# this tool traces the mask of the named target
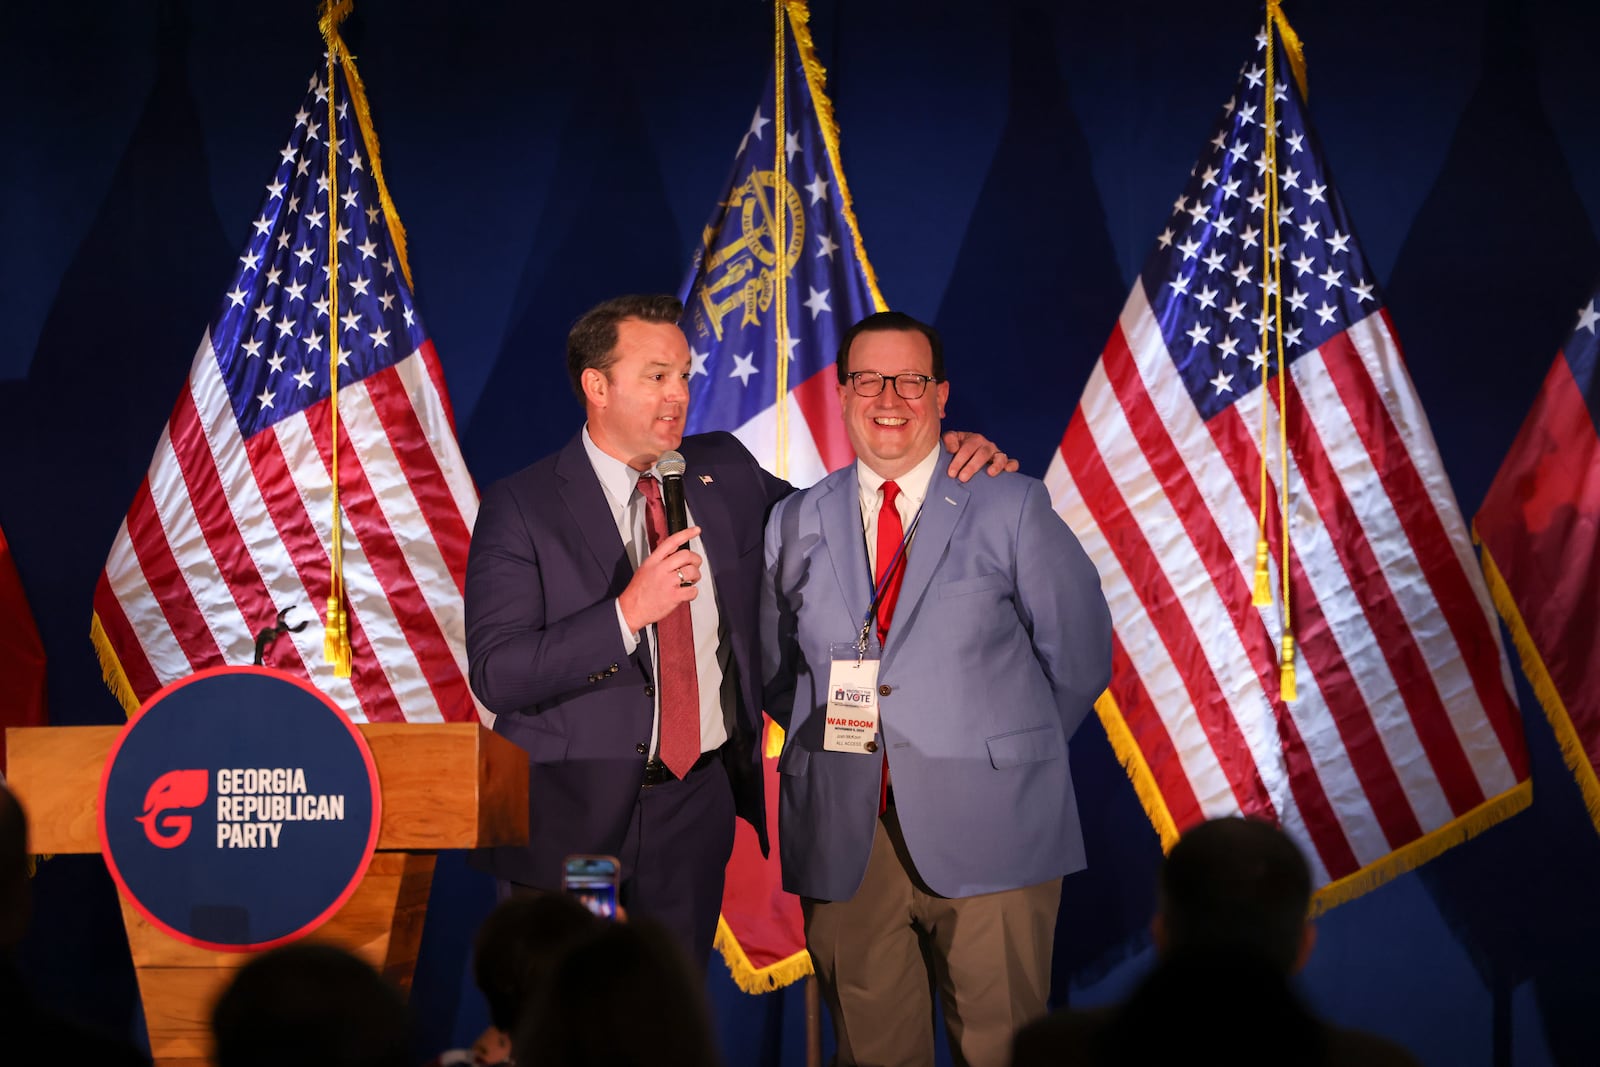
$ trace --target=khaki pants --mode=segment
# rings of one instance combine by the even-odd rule
[[[1061,879],[1018,889],[959,899],[941,898],[923,885],[910,860],[893,807],[879,820],[863,885],[849,901],[802,900],[808,947],[823,996],[832,1014],[838,1046],[837,1064],[851,1067],[925,1067],[934,1063],[933,995],[940,996],[952,1058],[958,1067],[1007,1067],[1015,1030],[1045,1013],[1056,917],[1060,899]]]

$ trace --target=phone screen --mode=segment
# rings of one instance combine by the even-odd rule
[[[615,857],[595,855],[573,855],[564,860],[563,888],[594,914],[605,919],[615,918],[618,910],[618,878],[619,864]]]

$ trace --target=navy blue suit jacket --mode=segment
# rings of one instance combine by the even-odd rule
[[[529,755],[529,845],[488,850],[488,867],[499,877],[540,888],[560,888],[561,860],[571,853],[619,853],[638,793],[652,731],[654,681],[647,642],[625,655],[615,604],[634,572],[580,434],[560,451],[489,487],[484,493],[471,543],[465,598],[470,683],[479,700],[497,715],[495,731],[520,745]],[[685,437],[680,449],[687,463],[685,490],[688,508],[703,531],[692,547],[706,557],[715,584],[721,623],[738,683],[725,758],[738,813],[752,824],[767,849],[759,748],[760,702],[757,616],[764,522],[771,505],[791,491],[791,486],[767,473],[731,433]]]

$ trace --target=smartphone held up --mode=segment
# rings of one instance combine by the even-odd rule
[[[618,915],[618,891],[620,863],[615,857],[606,855],[574,854],[563,860],[563,890],[574,897],[596,916],[605,919],[615,919]]]

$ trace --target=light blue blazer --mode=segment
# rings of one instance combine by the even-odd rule
[[[1043,483],[1021,475],[979,476],[963,486],[938,467],[929,486],[880,666],[880,751],[887,751],[900,822],[914,866],[928,887],[944,897],[962,897],[1032,885],[1084,868],[1085,857],[1068,760],[1068,740],[1110,680],[1112,627],[1096,569],[1070,530],[1053,511]],[[760,621],[765,707],[788,732],[779,764],[780,840],[784,888],[825,901],[849,899],[862,883],[877,820],[880,772],[876,756],[824,751],[822,738],[832,644],[855,640],[872,593],[855,464],[778,503],[767,523]]]

